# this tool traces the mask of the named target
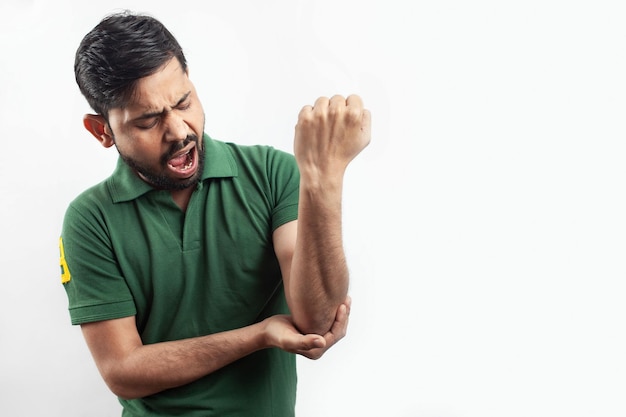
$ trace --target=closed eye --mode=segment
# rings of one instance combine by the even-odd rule
[[[145,130],[151,129],[157,126],[158,123],[160,118],[158,117],[154,117],[152,118],[141,120],[143,121],[135,126],[140,129]]]
[[[139,129],[144,130],[148,130],[153,128],[157,126],[162,118],[166,116],[169,111],[164,109],[163,111],[152,112],[142,115],[135,119],[134,118],[135,126]],[[189,91],[178,101],[172,109],[175,109],[183,111],[187,110],[191,107],[192,103],[191,95],[191,91]]]
[[[183,111],[189,109],[191,106],[192,101],[191,100],[189,97],[189,94],[187,94],[183,99],[182,101],[177,104],[176,108]]]

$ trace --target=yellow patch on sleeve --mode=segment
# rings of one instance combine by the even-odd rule
[[[71,279],[71,275],[65,258],[64,249],[62,238],[59,239],[60,257],[61,280],[62,285],[70,281]]]

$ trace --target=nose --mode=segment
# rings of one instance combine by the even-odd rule
[[[188,128],[184,118],[174,112],[169,112],[166,117],[166,126],[165,139],[168,141],[180,141],[185,140],[188,134]]]

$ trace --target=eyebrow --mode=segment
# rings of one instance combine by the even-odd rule
[[[163,114],[169,111],[170,110],[164,110],[160,111],[157,111],[145,113],[131,120],[134,121],[139,121],[148,119],[161,116]],[[176,108],[180,106],[183,102],[185,102],[190,95],[192,91],[188,91],[187,93],[182,96],[182,98],[171,108]]]

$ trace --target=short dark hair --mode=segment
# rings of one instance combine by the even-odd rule
[[[107,119],[109,110],[113,108],[122,108],[134,93],[139,79],[153,74],[163,65],[173,58],[177,58],[183,70],[187,70],[187,63],[181,47],[169,30],[159,21],[151,16],[126,11],[107,16],[84,37],[76,52],[74,68],[76,80],[80,90],[93,110]]]

